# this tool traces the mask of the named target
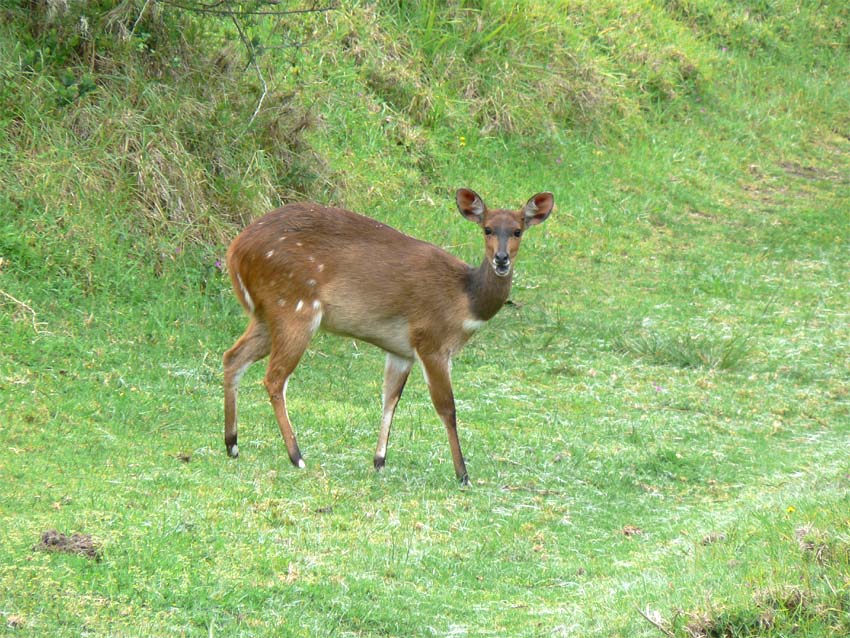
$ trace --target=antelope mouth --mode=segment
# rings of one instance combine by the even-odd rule
[[[511,263],[509,259],[506,263],[501,263],[494,260],[492,264],[495,274],[500,277],[506,277],[510,275],[511,269]]]

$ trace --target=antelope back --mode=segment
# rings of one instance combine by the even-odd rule
[[[378,221],[339,208],[327,208],[313,204],[294,204],[271,212],[245,229],[228,250],[228,266],[238,298],[249,312],[266,322],[303,320],[315,329],[320,325],[329,331],[363,339],[397,355],[412,358],[414,353],[412,332],[418,331],[422,338],[433,338],[436,328],[427,326],[430,317],[438,317],[441,323],[461,324],[469,313],[466,283],[469,269],[466,264],[433,245],[407,236]]]

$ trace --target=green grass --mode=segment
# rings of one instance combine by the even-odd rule
[[[691,0],[665,3],[528,3],[522,12],[511,3],[355,3],[289,24],[288,36],[311,43],[261,58],[273,88],[268,109],[251,131],[241,134],[259,96],[231,26],[181,14],[150,14],[127,50],[105,36],[95,42],[104,58],[94,72],[77,49],[46,49],[10,8],[0,24],[0,45],[13,53],[0,62],[0,177],[0,476],[0,636],[674,636],[678,638],[837,637],[850,633],[850,310],[850,136],[846,7]],[[317,335],[289,386],[290,411],[308,467],[298,472],[289,463],[256,365],[245,375],[240,396],[240,458],[226,458],[222,437],[221,357],[246,322],[217,263],[241,224],[275,204],[305,195],[365,212],[476,262],[481,239],[451,203],[456,186],[472,187],[493,206],[518,206],[536,191],[552,190],[558,206],[549,221],[526,234],[511,301],[454,359],[453,378],[471,488],[457,486],[445,437],[420,373],[414,373],[398,409],[385,471],[371,470],[380,414],[382,352],[335,337]],[[102,559],[36,550],[42,532],[90,534]],[[246,25],[264,42],[281,26],[259,20]],[[160,45],[180,25],[188,52]],[[561,75],[537,68],[543,56]]]

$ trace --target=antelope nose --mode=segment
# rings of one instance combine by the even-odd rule
[[[509,257],[508,252],[500,251],[495,254],[495,261],[497,265],[503,266],[509,264]]]

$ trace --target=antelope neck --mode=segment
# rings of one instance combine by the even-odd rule
[[[467,284],[467,294],[469,298],[471,310],[476,318],[486,321],[493,317],[505,303],[510,293],[512,278],[512,273],[504,277],[498,277],[487,259],[476,269],[470,268]]]

